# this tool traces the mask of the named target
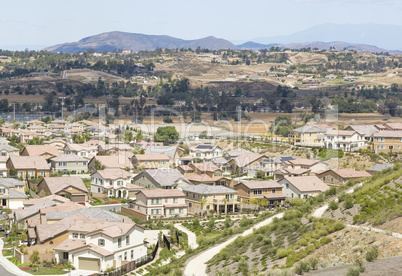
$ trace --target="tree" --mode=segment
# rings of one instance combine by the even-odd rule
[[[97,171],[102,170],[103,170],[107,167],[106,166],[102,164],[99,160],[95,160],[95,168]]]
[[[391,86],[391,91],[394,92],[398,92],[398,84],[396,83],[392,83]]]
[[[29,259],[32,264],[37,266],[37,272],[38,270],[38,264],[40,259],[38,250],[34,250],[30,257],[29,258]]]
[[[176,142],[179,136],[179,134],[176,130],[174,126],[167,126],[165,127],[158,127],[157,131],[154,137],[154,140],[157,142],[162,142],[170,144]]]

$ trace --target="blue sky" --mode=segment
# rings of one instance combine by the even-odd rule
[[[0,16],[0,48],[10,45],[30,46],[35,45],[49,46],[60,43],[76,41],[87,36],[115,30],[148,34],[160,34],[169,35],[185,39],[195,39],[211,35],[231,40],[236,42],[245,41],[258,37],[266,37],[290,34],[318,24],[329,23],[347,23],[358,24],[369,23],[402,25],[402,0],[396,0],[249,0],[245,1],[233,0],[196,1],[188,0],[114,0],[110,1],[74,0],[61,1],[57,0],[0,0],[1,9]]]

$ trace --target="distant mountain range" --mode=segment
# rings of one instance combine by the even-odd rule
[[[150,35],[134,33],[120,32],[117,31],[104,33],[84,38],[77,42],[67,43],[57,45],[45,48],[44,50],[55,52],[66,52],[70,53],[82,51],[86,51],[91,48],[101,52],[105,50],[110,51],[117,49],[136,51],[147,50],[153,50],[157,48],[179,49],[184,48],[189,48],[196,49],[197,47],[206,48],[214,50],[219,49],[261,49],[276,46],[283,48],[299,49],[308,47],[322,49],[327,49],[334,47],[339,50],[346,48],[360,51],[377,52],[386,51],[395,53],[402,49],[402,40],[399,38],[402,33],[402,26],[392,25],[362,24],[363,25],[341,24],[324,24],[312,27],[303,31],[297,32],[287,36],[279,36],[267,38],[258,38],[240,45],[236,45],[229,41],[211,36],[199,39],[191,40],[185,40],[165,35]]]

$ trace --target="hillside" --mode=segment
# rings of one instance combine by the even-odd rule
[[[43,49],[52,52],[63,52],[72,53],[86,50],[91,48],[97,51],[101,52],[105,50],[112,51],[115,49],[119,49],[135,51],[154,50],[159,47],[163,49],[190,48],[195,49],[198,47],[212,49],[236,49],[237,47],[229,41],[211,36],[194,40],[185,40],[165,35],[150,35],[134,33],[120,32],[116,31],[114,32],[108,32],[84,38],[77,42],[59,44],[57,45],[48,47]]]

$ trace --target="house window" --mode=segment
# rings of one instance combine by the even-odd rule
[[[392,144],[390,147],[389,145],[389,149],[393,149],[393,148]]]
[[[68,252],[63,252],[63,259],[68,260],[69,254]]]
[[[123,181],[119,180],[118,182],[117,180],[117,185],[120,186],[124,185],[123,184]]]
[[[46,172],[45,171],[42,171],[41,170],[40,175],[44,177],[46,174]]]
[[[165,198],[165,203],[168,203],[168,198]]]
[[[173,198],[173,202],[176,203],[178,203],[178,198]]]
[[[254,190],[253,193],[255,195],[261,195],[262,194],[262,190]]]
[[[124,260],[127,261],[127,252],[124,252]]]
[[[3,194],[5,193],[5,189],[3,187],[1,190],[0,188],[0,193]]]
[[[161,209],[152,209],[151,212],[151,214],[156,215],[162,214],[161,213]]]
[[[187,198],[189,194],[187,191],[186,194]]]
[[[130,243],[130,237],[128,234],[126,237],[126,245],[129,245]]]
[[[190,209],[192,207],[192,203],[190,201],[189,205]]]
[[[72,234],[73,238],[78,238],[78,233],[74,233]]]
[[[250,190],[248,190],[248,195],[250,195]]]
[[[118,247],[121,247],[122,245],[122,239],[120,236],[118,239]]]
[[[332,176],[331,178],[331,183],[335,182],[334,181],[334,178]]]
[[[377,140],[376,138],[377,142],[384,142],[385,140],[385,138],[377,138]]]
[[[163,200],[159,199],[152,199],[152,203],[153,205],[157,204],[161,204],[161,201]]]
[[[325,181],[325,176],[323,176],[323,181]]]
[[[134,250],[131,250],[131,259],[135,258],[134,257]]]
[[[275,194],[276,192],[276,190],[274,189],[272,189],[272,193]]]
[[[80,239],[85,239],[85,234],[80,234]]]
[[[183,213],[183,208],[180,208],[179,211],[179,213]]]
[[[98,245],[100,246],[104,246],[105,244],[105,240],[103,239],[98,239]]]
[[[286,188],[289,188],[289,183],[286,183]]]
[[[174,213],[174,209],[169,209],[170,216],[171,215],[175,214]]]

